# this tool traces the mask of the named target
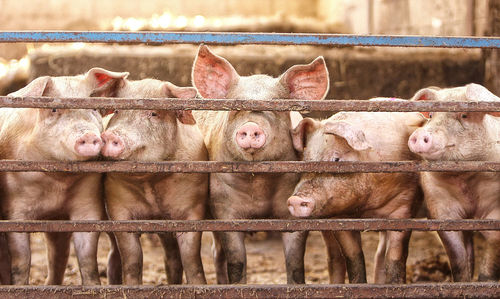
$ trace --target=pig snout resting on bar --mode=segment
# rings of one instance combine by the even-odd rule
[[[298,112],[256,111],[195,111],[193,114],[204,136],[210,161],[265,161],[298,160],[297,154],[293,148],[290,131],[301,117]],[[227,60],[212,53],[206,46],[201,45],[194,63],[192,73],[193,84],[202,97],[211,99],[224,98],[246,99],[253,101],[273,99],[286,99],[319,100],[324,98],[329,88],[328,72],[323,58],[319,57],[309,64],[292,66],[277,79],[266,75],[240,76]],[[290,218],[285,201],[291,194],[299,176],[295,174],[211,173],[210,178],[210,196],[209,205],[212,216],[218,219]],[[243,232],[221,232],[214,234],[215,242],[214,256],[216,265],[218,283],[246,283],[246,256]],[[303,261],[307,232],[282,233],[284,244],[288,283],[304,283],[304,265]]]
[[[292,196],[288,198],[288,209],[293,216],[321,218],[326,217],[353,218],[389,218],[400,219],[413,217],[421,200],[421,192],[418,183],[418,173],[359,173],[341,174],[329,173],[319,174],[303,174]],[[302,153],[304,161],[358,161],[373,162],[410,160],[415,158],[406,145],[409,135],[426,120],[418,113],[348,112],[341,112],[323,121],[317,121],[309,118],[303,119],[293,133],[293,142],[296,149]],[[405,281],[406,260],[408,252],[408,244],[411,232],[388,231],[380,233],[381,237],[375,258],[375,283],[401,283]],[[325,238],[325,243],[338,241],[346,261],[347,272],[351,283],[366,283],[366,273],[360,235],[358,231],[338,231]],[[340,272],[336,272],[340,283],[343,279]]]
[[[418,129],[409,137],[408,144],[410,150],[427,160],[462,161],[500,161],[500,112],[431,112],[426,114],[429,120],[423,127]],[[500,173],[474,172],[421,172],[421,180],[429,216],[434,219],[500,219]],[[449,258],[454,281],[469,281],[473,278],[474,264],[473,239],[471,231],[438,231],[439,235]],[[465,86],[445,89],[425,88],[416,93],[412,100],[455,101],[500,101],[500,99],[479,84],[470,84]],[[486,240],[486,249],[479,270],[479,281],[498,281],[500,274],[500,231],[480,231]]]
[[[102,136],[103,142],[102,154],[105,158],[113,160],[145,161],[149,162],[160,161],[207,161],[207,151],[201,134],[190,111],[140,110],[119,110],[112,115]],[[160,173],[142,174],[108,173],[105,179],[105,196],[110,219],[117,220],[171,219],[178,220],[201,220],[205,218],[205,209],[208,196],[208,174],[194,173]],[[165,264],[168,282],[178,284],[182,283],[182,274],[184,269],[188,284],[204,284],[206,281],[200,255],[201,239],[201,232],[183,232],[181,233],[162,233],[158,234],[165,251]],[[140,98],[192,98],[196,96],[196,90],[191,87],[179,87],[167,82],[150,79],[137,81],[124,80],[122,85],[117,87],[116,92],[117,97]],[[115,232],[122,259],[124,284],[142,284],[142,250],[138,233]]]
[[[0,111],[0,157],[4,159],[64,161],[83,161],[98,158],[102,145],[100,135],[102,131],[102,117],[97,111],[90,109],[43,109],[25,108],[21,109],[3,108]],[[102,191],[101,175],[94,173],[75,173],[67,174],[44,172],[8,172],[1,175],[1,182],[5,193],[2,205],[2,211],[6,218],[12,220],[105,220],[105,215]],[[99,233],[95,232],[56,233],[45,233],[48,253],[48,273],[47,284],[62,284],[69,253],[69,243],[72,234],[80,269],[82,284],[100,284],[97,266],[97,245]],[[69,77],[40,77],[10,96],[86,97],[93,95],[107,96],[114,85],[126,77],[129,73],[116,73],[97,68],[93,68],[84,75]],[[12,262],[12,284],[29,284],[30,254],[29,233],[8,233],[8,244]],[[113,275],[113,267],[120,267],[114,261],[119,261],[116,249],[110,256],[108,274]],[[117,281],[110,277],[110,281]]]

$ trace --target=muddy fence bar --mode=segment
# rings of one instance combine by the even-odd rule
[[[500,298],[500,283],[431,283],[400,285],[351,284],[345,285],[197,285],[141,286],[0,286],[0,298],[66,298],[70,296],[77,298],[165,298],[235,298],[240,297],[263,298],[329,298],[338,297],[361,298],[475,298]],[[72,31],[0,31],[0,42],[7,43],[70,43],[74,42],[97,43],[146,44],[201,44],[225,45],[246,44],[289,45],[412,47],[467,48],[500,48],[500,37],[375,36],[369,35],[258,33],[170,32],[94,32]],[[0,232],[108,232],[113,231],[146,233],[155,232],[224,231],[299,231],[352,230],[361,231],[406,230],[429,231],[451,230],[455,231],[500,230],[500,220],[433,220],[411,219],[327,219],[305,220],[266,220],[142,221],[0,221]],[[386,100],[382,101],[330,100],[316,101],[288,100],[251,101],[227,99],[143,99],[13,97],[0,97],[0,107],[27,108],[84,109],[135,109],[196,110],[311,111],[420,111],[480,112],[500,111],[500,102],[418,102]],[[251,172],[255,173],[304,172],[333,172],[337,173],[374,172],[464,171],[500,172],[500,162],[455,161],[347,162],[311,162],[289,161],[265,162],[162,162],[150,163],[123,161],[118,162],[100,161],[87,162],[9,161],[0,161],[0,172],[12,171],[65,172],[187,172]]]
[[[0,221],[0,232],[138,232],[143,233],[166,232],[220,231],[244,231],[248,232],[265,231],[279,231],[283,232],[300,231],[343,231],[347,230],[362,231],[383,231],[387,230],[402,231],[451,231],[500,230],[500,220],[472,220],[468,219],[452,220],[395,219],[318,219],[296,220],[259,219],[255,220],[141,220],[109,221],[87,220],[83,221],[63,220],[44,221],[40,220],[25,220],[21,221],[11,220]]]
[[[39,97],[14,97],[0,96],[0,107],[24,108],[95,109],[115,109],[119,110],[126,109],[149,110],[155,109],[172,110],[241,110],[264,111],[343,111],[399,112],[409,112],[413,111],[420,112],[426,111],[477,112],[500,111],[500,102],[444,102],[422,101],[400,101],[388,100],[372,101],[350,100],[294,100],[286,99],[264,100],[218,99],[187,99],[167,98],[163,99],[153,98],[136,99],[122,98],[103,98],[99,97],[85,98],[61,98]]]
[[[437,298],[441,297],[450,298],[483,298],[490,297],[494,298],[500,296],[500,284],[496,283],[441,283],[436,284],[386,285],[371,285],[361,284],[339,285],[233,285],[199,285],[144,286],[41,286],[37,287],[27,286],[23,287],[11,286],[0,288],[0,297],[5,298],[49,298],[53,299],[64,298],[155,298]]]
[[[148,162],[118,161],[63,162],[57,161],[32,161],[0,160],[0,172],[23,172],[27,171],[46,172],[91,172],[95,173],[118,172],[145,173],[271,173],[355,173],[360,172],[383,173],[406,172],[419,172],[423,171],[436,172],[470,172],[474,171],[489,172],[500,172],[500,162],[486,161],[408,161],[386,162],[351,162],[345,161],[341,162],[323,161],[314,162],[296,161],[238,162],[194,161],[190,162],[178,161]]]

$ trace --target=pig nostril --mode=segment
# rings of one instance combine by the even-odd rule
[[[98,141],[96,140],[94,140],[93,145],[97,145],[98,143]]]
[[[241,136],[246,137],[247,135],[247,133],[245,132],[241,134],[243,135]]]
[[[302,202],[300,205],[300,206],[305,207],[309,206],[308,205],[308,203],[306,202]]]
[[[427,143],[429,142],[429,138],[427,137],[428,136],[424,137],[424,142]]]
[[[117,141],[113,141],[113,145],[117,146],[118,144],[118,142]]]

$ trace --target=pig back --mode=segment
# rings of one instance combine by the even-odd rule
[[[329,118],[328,121],[342,120],[348,122],[362,130],[368,142],[371,146],[371,150],[365,152],[367,161],[390,161],[413,160],[418,159],[417,156],[410,151],[407,144],[409,136],[419,127],[425,123],[425,119],[419,112],[340,112]]]

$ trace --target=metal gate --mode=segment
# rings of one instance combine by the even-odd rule
[[[396,285],[355,284],[337,285],[326,284],[316,285],[187,285],[165,286],[0,286],[0,297],[5,298],[64,298],[71,296],[78,298],[156,298],[234,298],[239,297],[262,298],[315,298],[354,297],[376,298],[387,297],[397,298],[406,297],[432,298],[441,297],[500,298],[500,283],[431,283]],[[243,231],[300,231],[351,230],[362,231],[395,230],[404,231],[409,230],[430,231],[447,230],[464,231],[487,230],[500,230],[500,220],[473,220],[359,219],[315,220],[262,220],[144,221],[0,221],[0,232],[68,232],[115,231],[128,232]],[[374,36],[323,34],[224,33],[166,32],[0,32],[0,42],[8,43],[21,42],[46,42],[129,43],[164,44],[174,43],[302,45],[473,48],[491,48],[500,49],[500,38],[407,36]],[[0,161],[0,171],[79,172],[224,172],[228,173],[247,172],[333,172],[338,173],[371,172],[469,171],[500,172],[500,162],[467,161],[463,162],[445,161],[357,162],[309,162],[291,161],[269,162],[127,162],[56,162],[34,161]],[[500,111],[500,102],[419,102],[338,100],[308,101],[283,99],[258,101],[223,99],[208,100],[174,99],[163,101],[156,99],[9,97],[0,97],[0,107],[62,108],[107,108],[118,109],[215,110],[338,111]]]

